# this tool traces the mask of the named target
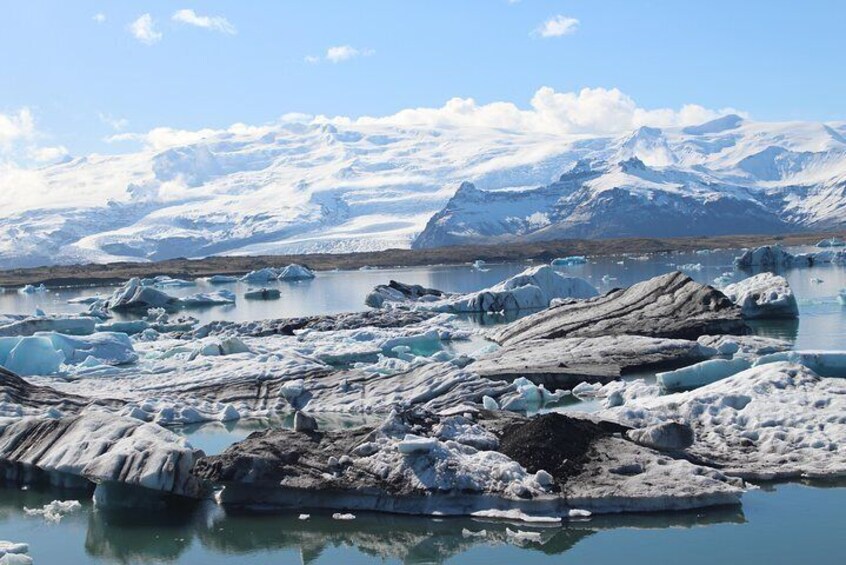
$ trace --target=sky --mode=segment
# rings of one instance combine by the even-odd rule
[[[688,104],[717,113],[729,108],[759,120],[846,120],[842,94],[846,89],[841,40],[846,3],[838,0],[651,1],[619,0],[335,0],[284,1],[0,0],[0,161],[41,163],[72,155],[126,151],[143,139],[130,134],[162,127],[190,130],[227,127],[234,123],[266,124],[290,113],[335,116],[385,116],[410,108],[439,108],[453,98],[472,99],[474,107],[503,101],[522,109],[537,108],[543,93],[557,95],[559,103],[572,93],[581,103],[568,109],[572,115],[614,96],[639,109],[670,109],[680,113]],[[595,94],[585,102],[578,93]]]

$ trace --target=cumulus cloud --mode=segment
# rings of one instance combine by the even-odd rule
[[[40,146],[38,142],[47,136],[37,130],[33,112],[25,107],[10,113],[0,113],[0,163],[7,171],[18,167],[20,163],[54,161],[66,156],[68,152],[64,146]]]
[[[510,102],[496,102],[479,105],[471,98],[453,98],[440,108],[425,108],[407,109],[386,117],[363,117],[353,120],[342,118],[325,118],[326,120],[353,123],[394,125],[404,127],[474,127],[504,129],[516,131],[561,134],[611,135],[630,131],[641,126],[666,127],[691,125],[701,123],[729,113],[743,113],[731,108],[716,110],[693,104],[684,105],[678,109],[666,108],[647,109],[641,107],[629,96],[615,88],[585,88],[577,92],[558,92],[549,87],[541,87],[532,97],[529,109],[522,109]]]
[[[182,9],[173,13],[171,19],[175,22],[202,28],[226,34],[233,35],[237,33],[236,27],[224,17],[220,16],[203,16],[199,15],[191,9]]]
[[[34,119],[30,108],[22,108],[12,113],[4,113],[0,112],[0,151],[9,151],[13,144],[24,141],[33,139],[36,133]]]
[[[66,147],[59,145],[60,146],[35,147],[30,150],[30,157],[36,161],[44,163],[45,162],[53,162],[65,158],[69,153]]]
[[[343,45],[339,46],[334,46],[327,49],[325,57],[327,60],[333,63],[337,63],[352,59],[361,56],[370,56],[375,52],[371,49],[358,49],[348,45]]]
[[[115,131],[120,131],[124,129],[129,125],[129,121],[124,118],[115,117],[110,114],[101,112],[97,115],[101,122],[107,125]]]
[[[97,23],[104,23],[107,19],[105,14],[103,13],[97,13],[91,18]]]
[[[533,31],[532,35],[539,37],[546,38],[558,37],[574,33],[577,29],[579,24],[579,20],[575,18],[565,16],[559,14],[547,20]]]
[[[154,44],[162,39],[162,33],[155,29],[155,23],[152,17],[148,12],[139,17],[129,25],[129,31],[136,39],[145,44],[150,45]]]
[[[199,130],[189,130],[166,127],[157,127],[145,133],[122,133],[109,136],[104,140],[110,143],[119,142],[135,142],[140,143],[151,149],[158,151],[177,146],[194,144],[209,138],[223,134],[229,134],[237,136],[260,136],[273,131],[272,126],[253,126],[241,123],[236,123],[225,129],[204,128]]]

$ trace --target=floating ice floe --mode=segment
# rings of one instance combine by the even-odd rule
[[[722,291],[729,299],[741,308],[742,315],[748,319],[775,318],[796,318],[799,314],[798,304],[790,286],[785,278],[768,272],[764,272],[727,286]]]
[[[658,383],[664,390],[671,391],[687,390],[703,386],[729,377],[751,367],[751,363],[748,359],[739,358],[735,359],[714,359],[701,362],[696,364],[671,371],[657,373],[656,378]]]
[[[473,262],[472,267],[475,270],[482,272],[487,272],[490,270],[486,268],[486,262],[483,260],[477,260]]]
[[[846,264],[846,251],[824,251],[812,253],[792,254],[784,250],[778,245],[759,247],[745,252],[734,260],[736,266],[743,269],[773,269],[809,267],[822,264]]]
[[[139,420],[101,412],[94,412],[81,416],[59,419],[23,418],[0,429],[0,459],[6,467],[6,478],[13,481],[26,482],[33,468],[68,486],[95,483],[100,491],[111,489],[115,483],[128,487],[144,488],[155,493],[177,495],[194,498],[200,497],[204,492],[202,485],[190,473],[197,454],[184,438],[155,424],[144,423]]]
[[[181,307],[188,308],[199,308],[211,306],[226,305],[234,304],[236,300],[236,296],[232,291],[226,290],[221,290],[209,293],[199,293],[178,299],[178,303]]]
[[[551,265],[555,267],[570,266],[586,264],[588,259],[584,256],[568,256],[566,257],[557,258],[551,261]]]
[[[679,339],[694,339],[705,334],[744,334],[747,328],[740,311],[726,296],[711,287],[700,284],[681,272],[673,272],[644,281],[625,289],[617,289],[597,298],[560,305],[525,317],[490,332],[490,338],[503,345],[515,344],[537,339],[551,339],[565,337],[595,337],[624,334]]]
[[[664,396],[643,396],[628,400],[625,405],[600,412],[599,417],[616,419],[622,423],[640,428],[664,422],[683,422],[693,426],[696,440],[687,451],[702,463],[719,468],[723,473],[748,479],[767,480],[803,477],[811,478],[838,477],[846,475],[846,454],[840,447],[846,439],[846,379],[822,377],[806,366],[783,362],[775,362],[756,366],[693,391]]]
[[[280,270],[277,279],[283,281],[290,281],[314,279],[315,275],[312,270],[304,266],[297,264],[291,264]]]
[[[598,291],[584,279],[573,277],[564,277],[547,265],[543,265],[530,268],[492,287],[477,292],[465,294],[448,294],[438,290],[395,283],[377,286],[365,300],[368,305],[378,307],[390,302],[412,303],[416,308],[440,312],[469,313],[499,312],[547,308],[553,299],[560,298],[587,299],[598,295]]]
[[[846,289],[841,289],[838,294],[838,301],[839,301],[841,305],[846,305]]]
[[[784,361],[792,363],[800,364],[810,369],[820,376],[836,378],[846,378],[846,351],[783,351],[760,356],[754,363],[755,367]]]
[[[653,449],[640,446],[616,433],[623,429],[612,423],[599,423],[550,413],[533,419],[502,417],[495,414],[442,416],[419,410],[393,413],[380,424],[363,428],[327,431],[317,435],[289,430],[268,430],[254,434],[217,455],[199,459],[193,471],[197,477],[223,487],[217,500],[222,504],[296,505],[345,511],[374,510],[409,514],[456,515],[557,524],[564,518],[585,516],[592,512],[644,511],[691,508],[737,503],[743,490],[742,482]],[[480,430],[499,439],[498,445],[483,450],[473,446]],[[445,427],[462,427],[470,433],[441,438],[437,433]],[[273,461],[285,457],[284,473]],[[579,442],[565,441],[566,437],[579,437]],[[549,471],[536,466],[550,464]]]
[[[40,332],[50,331],[70,335],[86,335],[94,332],[97,320],[91,316],[83,315],[53,315],[51,316],[35,316],[12,319],[5,322],[0,321],[0,336],[30,336]]]
[[[213,275],[203,279],[210,284],[226,284],[235,283],[239,281],[238,277],[230,275]]]
[[[39,508],[32,508],[24,507],[25,514],[29,516],[41,516],[48,522],[56,524],[60,522],[65,515],[79,511],[82,508],[81,503],[75,500],[69,500],[63,501],[59,500],[55,500]]]
[[[35,287],[34,285],[28,284],[18,290],[19,294],[34,294],[45,293],[50,292],[43,283]]]
[[[833,237],[829,239],[824,239],[820,241],[816,244],[817,247],[824,248],[842,247],[846,246],[846,241],[843,240],[836,237]]]
[[[679,270],[689,272],[698,272],[702,271],[703,267],[702,263],[690,263],[688,264],[679,265],[678,268]]]
[[[279,289],[271,288],[250,288],[245,292],[244,297],[245,299],[258,300],[273,300],[281,298],[281,293]]]

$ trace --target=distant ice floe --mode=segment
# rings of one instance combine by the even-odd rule
[[[846,264],[846,251],[823,251],[811,253],[793,254],[784,250],[778,245],[764,246],[748,250],[735,259],[734,263],[740,269],[776,269],[809,267],[824,264]]]
[[[373,307],[380,307],[392,303],[399,305],[411,305],[419,309],[442,312],[467,313],[502,312],[547,308],[554,299],[564,298],[581,299],[591,298],[598,295],[597,289],[583,279],[574,277],[564,277],[547,265],[543,265],[530,268],[492,287],[477,292],[465,294],[449,294],[433,289],[412,288],[412,293],[396,286],[386,285],[377,286],[366,298],[366,304]]]

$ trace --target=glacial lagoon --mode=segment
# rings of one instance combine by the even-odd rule
[[[459,518],[430,518],[359,513],[354,521],[331,520],[331,512],[312,511],[309,521],[298,520],[299,511],[255,513],[226,511],[210,503],[190,508],[171,508],[165,513],[95,509],[89,500],[81,500],[82,508],[54,524],[23,512],[23,507],[39,507],[55,499],[73,499],[74,493],[41,488],[0,490],[0,538],[28,543],[36,563],[132,563],[161,562],[238,563],[367,563],[375,561],[422,563],[553,562],[593,563],[648,562],[841,563],[846,541],[841,533],[846,523],[846,483],[832,482],[764,484],[744,495],[742,506],[670,513],[598,516],[553,527]],[[527,268],[527,263],[484,265],[480,270],[467,266],[442,266],[318,273],[316,280],[274,284],[282,293],[276,301],[242,301],[247,284],[215,285],[236,292],[237,304],[187,312],[203,321],[224,320],[240,321],[362,310],[364,297],[374,286],[394,279],[449,291],[466,292],[490,286]],[[799,300],[800,320],[752,323],[756,334],[791,340],[801,349],[842,349],[846,340],[846,310],[837,300],[838,291],[846,286],[846,268],[831,265],[785,271],[785,275]],[[664,254],[647,257],[609,257],[559,269],[563,273],[586,278],[602,291],[630,284],[681,268],[697,281],[709,283],[729,272],[735,282],[747,276],[732,267],[735,250],[700,254]],[[115,287],[59,289],[43,294],[0,293],[0,313],[30,314],[38,308],[51,313],[80,311],[85,307],[66,302],[74,297],[111,293]],[[175,429],[189,437],[193,444],[211,454],[265,426],[290,427],[290,418],[274,420],[200,424]],[[344,416],[320,423],[325,426],[355,426],[363,417]],[[571,400],[551,410],[593,410],[593,403]],[[168,293],[182,297],[206,289],[200,282],[197,287],[171,288]],[[540,532],[540,538],[530,541],[517,538],[508,530]],[[496,324],[500,319],[467,317],[468,326]]]

